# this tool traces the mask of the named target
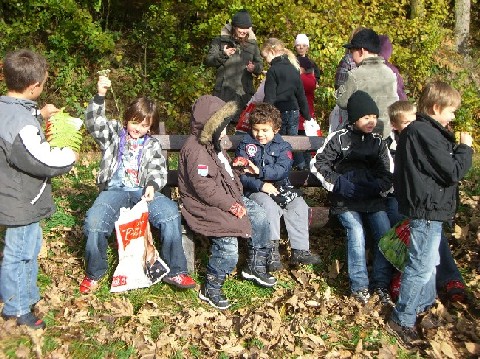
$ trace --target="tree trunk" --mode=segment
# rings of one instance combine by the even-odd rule
[[[470,0],[455,0],[455,43],[458,53],[464,54],[468,52],[468,41],[469,35],[471,4]]]

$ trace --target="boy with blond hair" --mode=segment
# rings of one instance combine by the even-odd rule
[[[403,130],[400,135],[395,158],[394,185],[400,213],[410,218],[410,242],[407,262],[401,278],[402,283],[398,300],[387,325],[387,330],[398,339],[400,345],[409,348],[423,344],[416,326],[417,317],[427,311],[435,301],[436,293],[435,282],[436,266],[439,262],[439,247],[442,235],[442,222],[451,222],[455,215],[458,184],[472,165],[472,135],[463,132],[460,137],[460,144],[456,145],[454,136],[446,127],[455,117],[455,112],[461,104],[461,97],[459,92],[449,85],[439,80],[426,84],[420,96],[416,120]]]
[[[42,243],[42,232],[39,221],[50,216],[55,210],[51,192],[51,177],[69,172],[78,156],[71,148],[51,148],[46,141],[42,128],[42,121],[59,111],[54,105],[48,104],[39,111],[35,101],[41,94],[48,76],[46,59],[41,55],[25,48],[7,54],[3,63],[3,72],[7,88],[7,94],[0,97],[0,116],[2,123],[0,134],[0,225],[6,226],[5,241],[0,277],[0,293],[4,303],[2,314],[3,319],[15,319],[18,325],[25,325],[34,329],[45,329],[45,322],[36,317],[31,308],[41,299],[37,284],[38,264],[37,259]]]

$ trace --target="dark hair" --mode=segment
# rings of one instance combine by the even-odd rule
[[[280,111],[273,105],[269,103],[257,103],[255,107],[251,113],[249,117],[249,121],[251,126],[258,124],[271,124],[274,131],[281,129],[282,121]]]
[[[127,108],[124,114],[123,126],[126,127],[128,122],[139,123],[143,122],[146,118],[150,125],[150,134],[158,134],[159,119],[159,115],[156,103],[152,100],[148,98],[144,97],[140,97],[133,101]]]
[[[422,91],[418,103],[418,112],[430,115],[434,114],[434,105],[438,105],[441,111],[442,110],[447,107],[451,106],[457,108],[460,106],[461,100],[461,96],[459,92],[447,83],[440,81],[432,81],[427,84]]]
[[[45,80],[48,68],[46,60],[43,56],[28,49],[20,49],[6,54],[3,64],[3,72],[7,89],[17,92],[23,92],[27,87],[36,83],[41,83]]]

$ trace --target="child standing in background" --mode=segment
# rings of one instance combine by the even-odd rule
[[[46,326],[44,321],[36,317],[32,307],[41,299],[37,284],[38,268],[37,258],[42,245],[42,231],[39,221],[53,214],[55,210],[51,190],[51,177],[69,173],[78,155],[69,148],[51,148],[46,141],[41,126],[42,119],[47,119],[59,109],[50,104],[39,110],[35,101],[41,94],[48,76],[46,59],[42,56],[25,48],[7,54],[3,63],[3,73],[8,91],[6,96],[0,96],[0,116],[2,123],[0,134],[0,225],[6,226],[5,241],[0,277],[0,293],[4,304],[2,315],[3,319],[16,319],[17,325],[25,325],[34,329],[42,329]]]
[[[302,197],[292,187],[288,177],[292,164],[292,146],[278,134],[281,124],[280,112],[273,105],[265,103],[259,103],[250,115],[251,133],[244,136],[236,151],[236,156],[248,159],[253,165],[254,173],[243,173],[241,177],[245,195],[259,204],[265,209],[270,225],[270,233],[273,246],[267,260],[268,268],[270,272],[282,269],[279,251],[280,229],[280,220],[283,215],[292,251],[291,264],[317,264],[321,262],[319,256],[311,253],[309,247],[308,214],[309,208]],[[291,193],[290,199],[278,189],[282,187]]]
[[[158,128],[159,117],[156,104],[150,99],[141,97],[132,102],[125,111],[123,122],[106,119],[105,114],[105,96],[112,82],[105,76],[99,76],[97,87],[98,92],[89,103],[86,113],[86,125],[88,132],[92,135],[102,151],[102,158],[97,178],[97,184],[101,191],[86,216],[84,229],[87,239],[85,252],[86,274],[80,285],[80,293],[87,294],[96,289],[99,281],[106,273],[108,268],[107,255],[108,238],[112,232],[122,207],[131,208],[143,198],[148,202],[149,221],[156,228],[160,228],[162,245],[161,256],[168,266],[170,271],[158,260],[153,263],[147,263],[147,274],[154,284],[160,280],[182,289],[195,287],[195,282],[187,273],[187,263],[183,248],[179,213],[177,204],[159,192],[166,183],[167,172],[165,159],[161,153],[162,149],[158,140],[151,136]]]
[[[434,302],[436,296],[435,281],[435,269],[439,261],[439,247],[442,235],[443,222],[449,222],[454,219],[457,200],[458,184],[472,165],[473,141],[471,134],[461,133],[460,144],[456,145],[454,136],[446,127],[455,117],[455,111],[460,106],[461,98],[459,92],[444,82],[435,81],[426,85],[420,96],[416,120],[409,124],[401,133],[397,147],[395,161],[394,185],[400,213],[410,218],[410,244],[408,248],[408,258],[402,276],[399,298],[386,326],[388,331],[398,339],[400,345],[409,348],[422,344],[419,332],[416,328],[417,316],[423,315]]]

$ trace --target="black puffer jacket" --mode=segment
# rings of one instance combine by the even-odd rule
[[[396,150],[394,184],[395,192],[399,205],[399,212],[409,217],[439,221],[451,221],[455,216],[458,183],[464,176],[471,166],[473,151],[471,147],[462,144],[456,145],[453,134],[432,118],[423,114],[417,114],[417,120],[412,122],[401,134]]]

